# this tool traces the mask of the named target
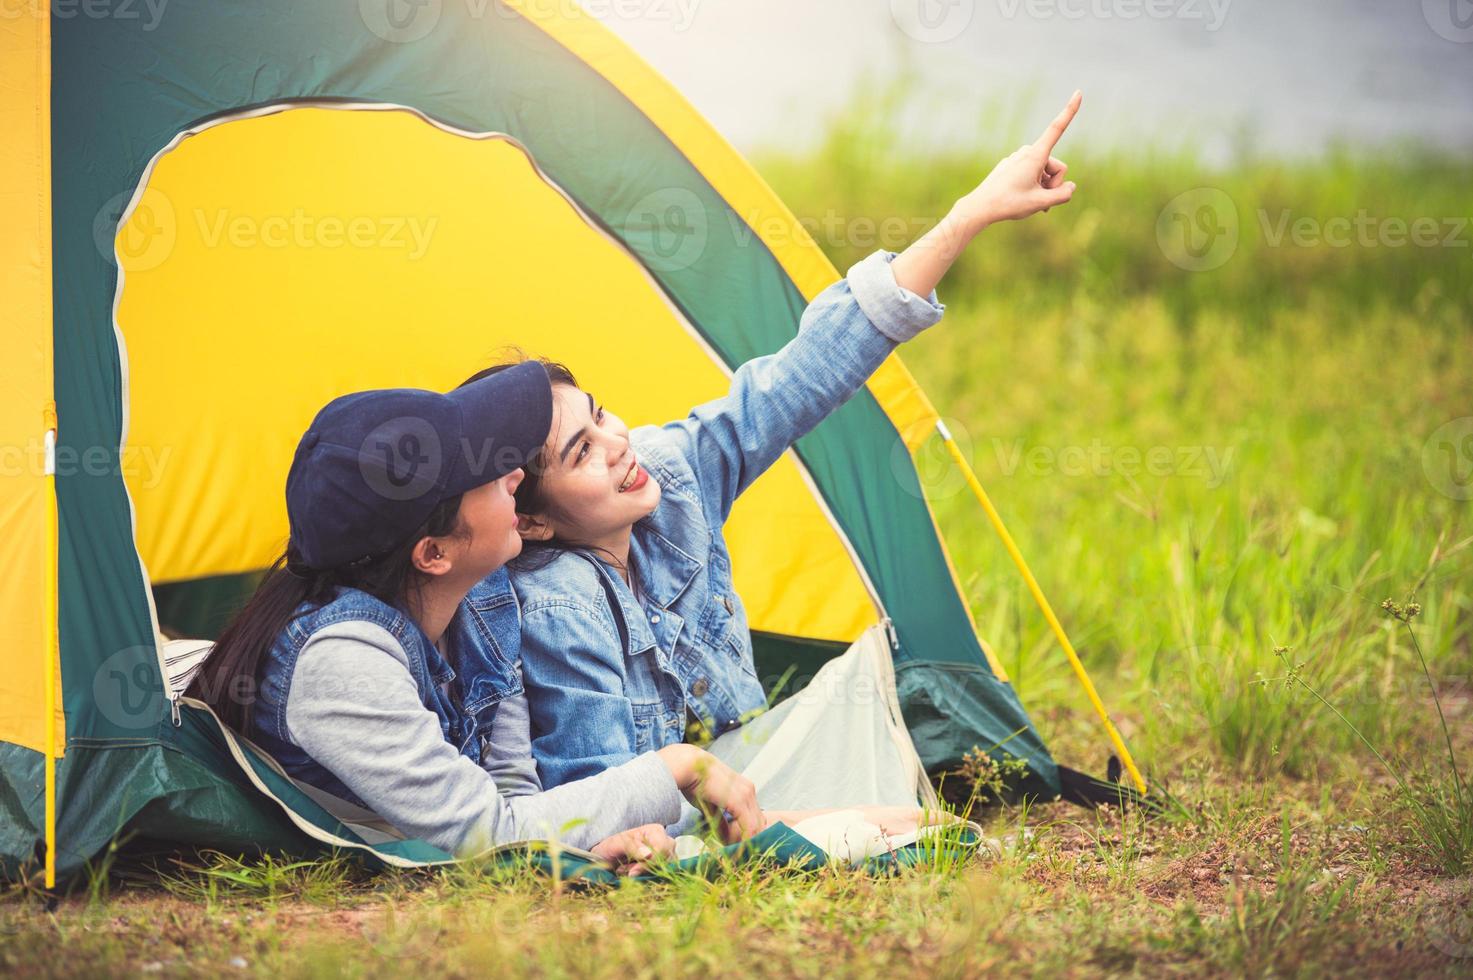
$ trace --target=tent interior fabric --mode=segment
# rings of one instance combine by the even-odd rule
[[[791,339],[806,303],[840,275],[760,177],[670,86],[601,25],[566,3],[416,4],[407,22],[385,20],[383,3],[173,0],[159,17],[57,16],[41,3],[0,22],[0,288],[8,321],[0,367],[0,443],[8,452],[0,493],[1,609],[12,668],[0,674],[0,860],[9,872],[32,863],[48,833],[48,763],[55,761],[55,866],[73,872],[119,834],[226,848],[358,846],[393,864],[445,860],[421,841],[365,842],[168,685],[163,628],[208,637],[286,541],[282,480],[297,438],[320,405],[349,390],[396,385],[446,389],[514,347],[562,360],[632,424],[663,421],[723,392],[734,367]],[[1026,762],[1030,791],[1051,799],[1064,789],[1058,768],[970,616],[910,455],[933,433],[937,415],[897,356],[860,393],[799,443],[739,501],[727,532],[765,683],[793,691],[853,646],[893,686],[898,725],[926,772],[945,771],[976,747]]]

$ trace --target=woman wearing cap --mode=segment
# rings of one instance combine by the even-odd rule
[[[549,430],[553,406],[549,380],[542,366],[527,363],[447,394],[408,389],[360,392],[333,400],[318,414],[297,448],[285,488],[291,535],[284,554],[222,635],[189,690],[264,749],[302,786],[341,818],[388,827],[462,855],[514,841],[555,837],[623,864],[672,849],[662,826],[676,822],[684,798],[725,814],[728,837],[749,836],[764,824],[751,783],[692,745],[644,754],[592,777],[542,793],[532,761],[520,667],[517,605],[502,565],[521,550],[513,497],[523,476],[522,463],[540,448]]]
[[[693,409],[685,419],[632,431],[577,385],[566,368],[551,364],[556,408],[551,433],[516,493],[523,534],[533,546],[511,569],[523,617],[523,654],[534,751],[543,785],[558,786],[625,764],[640,754],[684,741],[690,725],[719,736],[766,706],[743,606],[733,588],[731,563],[721,531],[735,499],[792,444],[851,397],[895,348],[942,317],[933,289],[973,237],[992,222],[1022,218],[1068,201],[1075,187],[1051,151],[1080,106],[1077,92],[1040,138],[1006,158],[933,229],[898,256],[879,251],[851,268],[847,278],[822,292],[805,310],[797,337],[776,354],[746,363],[736,372],[728,396]]]

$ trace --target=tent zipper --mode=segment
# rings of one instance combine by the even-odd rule
[[[888,615],[881,619],[880,624],[884,629],[892,649],[898,651],[900,648],[898,633],[894,626],[893,621]]]
[[[171,688],[169,696],[171,711],[171,716],[173,727],[178,728],[182,726],[182,722],[180,706],[180,699],[183,692],[176,691]]]

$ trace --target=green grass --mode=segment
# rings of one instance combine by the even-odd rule
[[[905,359],[957,434],[1151,778],[1174,791],[1184,808],[1156,821],[1052,806],[987,812],[1003,854],[880,878],[830,871],[792,876],[753,872],[596,892],[557,890],[521,872],[467,868],[446,875],[365,875],[344,863],[197,855],[144,874],[116,860],[52,914],[32,895],[0,903],[0,971],[13,975],[233,972],[293,976],[519,973],[609,977],[760,974],[972,977],[979,974],[1473,975],[1468,909],[1466,787],[1452,776],[1448,753],[1473,770],[1473,505],[1456,493],[1473,475],[1473,445],[1433,440],[1440,426],[1473,415],[1473,248],[1270,247],[1256,214],[1467,217],[1473,163],[1408,151],[1289,164],[1255,159],[1215,172],[1179,155],[1100,156],[1064,145],[1079,198],[1027,224],[988,230],[941,289],[948,318],[905,350]],[[1102,772],[1108,746],[1031,599],[939,445],[922,448],[922,475],[979,623],[1061,761]],[[841,269],[870,250],[851,218],[933,219],[1023,135],[947,159],[913,159],[884,135],[906,103],[886,95],[843,120],[813,157],[757,163],[797,213],[849,229],[820,241]],[[1225,190],[1239,215],[1240,246],[1221,268],[1190,273],[1169,261],[1156,239],[1157,216],[1176,195],[1203,185]],[[1428,846],[1429,827],[1397,782],[1401,779],[1445,830],[1448,847]],[[1422,607],[1409,623],[1380,608],[1385,598]]]

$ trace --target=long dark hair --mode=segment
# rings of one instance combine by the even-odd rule
[[[274,563],[248,602],[224,629],[186,693],[209,704],[225,724],[247,734],[265,653],[296,617],[331,600],[339,587],[357,588],[392,606],[412,599],[423,584],[423,576],[414,569],[411,555],[416,544],[426,536],[442,537],[460,533],[462,527],[459,515],[461,500],[459,495],[438,503],[423,526],[392,551],[363,562],[327,569],[306,567],[294,543],[289,541],[283,554]]]

